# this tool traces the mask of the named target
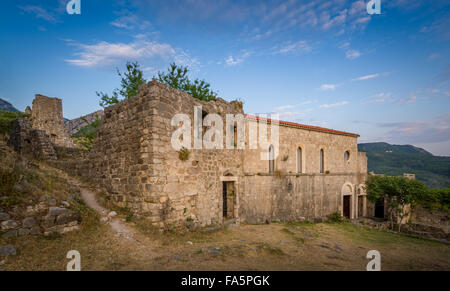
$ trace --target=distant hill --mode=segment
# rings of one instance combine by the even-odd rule
[[[0,98],[0,110],[10,111],[13,112],[17,112],[18,110],[10,103]]]
[[[70,135],[74,135],[78,133],[82,128],[86,126],[90,123],[94,122],[97,118],[97,116],[100,120],[104,114],[103,110],[99,110],[99,111],[94,112],[79,118],[74,119],[70,120],[65,119],[65,126]],[[85,120],[89,121],[88,122],[87,124]]]
[[[368,170],[378,174],[399,175],[403,175],[403,173],[411,173],[416,174],[416,178],[424,183],[430,188],[450,188],[450,157],[445,157],[435,156],[424,149],[409,145],[393,145],[382,142],[377,143],[363,143],[358,145],[358,150],[367,153],[368,161]]]

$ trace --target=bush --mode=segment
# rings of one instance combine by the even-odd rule
[[[182,148],[182,149],[178,151],[178,155],[180,160],[185,161],[189,159],[189,157],[190,153],[188,149],[184,148]]]
[[[12,112],[8,111],[0,110],[0,134],[5,134],[9,135],[12,127],[13,122],[17,119],[20,118],[28,117],[28,115],[24,113],[20,112]]]
[[[335,212],[327,216],[328,219],[327,222],[334,223],[342,223],[344,220],[340,213],[339,212]]]

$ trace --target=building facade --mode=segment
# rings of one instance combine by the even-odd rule
[[[338,212],[350,219],[366,215],[366,200],[362,186],[367,176],[367,159],[364,153],[357,152],[357,134],[287,122],[279,122],[279,146],[269,145],[269,155],[274,159],[262,160],[261,153],[264,149],[251,147],[252,133],[255,124],[265,123],[270,133],[274,122],[244,114],[241,102],[227,102],[220,98],[207,102],[198,100],[185,93],[153,81],[141,86],[138,96],[106,108],[93,148],[86,159],[57,161],[52,163],[101,186],[117,205],[130,208],[136,215],[148,218],[156,225],[163,227],[170,225],[183,225],[187,222],[194,222],[200,225],[221,224],[228,220],[240,222],[259,223],[278,220],[282,221],[312,219]],[[203,121],[202,137],[213,134],[215,142],[222,140],[223,148],[201,149],[175,149],[172,145],[173,134],[182,124],[172,119],[178,114],[185,114],[193,121],[198,118]],[[245,135],[235,134],[236,140],[244,139],[245,148],[228,150],[225,132],[233,130],[224,122],[220,123],[217,118],[225,122],[227,114],[242,115]],[[194,130],[194,125],[189,123],[191,141],[200,134]],[[201,106],[201,115],[194,116],[194,109]],[[210,132],[208,124],[223,129]]]

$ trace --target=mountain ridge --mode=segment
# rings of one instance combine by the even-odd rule
[[[15,112],[20,111],[14,107],[11,103],[5,100],[0,98],[0,110],[11,111],[11,112]]]
[[[364,143],[358,144],[358,150],[362,152],[366,152],[368,159],[368,171],[372,171],[377,174],[400,175],[404,173],[410,173],[415,174],[417,179],[425,183],[430,188],[450,188],[450,157],[440,156],[435,156],[431,153],[421,148],[410,145],[393,145],[383,142],[377,142],[375,143]]]

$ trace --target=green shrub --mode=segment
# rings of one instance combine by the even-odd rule
[[[188,149],[184,148],[182,148],[182,149],[178,151],[178,156],[180,160],[185,161],[189,159],[189,157],[190,153]]]
[[[327,221],[331,223],[341,223],[343,222],[343,218],[339,212],[335,212],[327,216],[328,220]]]
[[[20,112],[12,112],[8,111],[0,110],[0,134],[9,134],[11,130],[13,122],[17,119],[20,118],[28,117],[28,115],[24,113]]]

